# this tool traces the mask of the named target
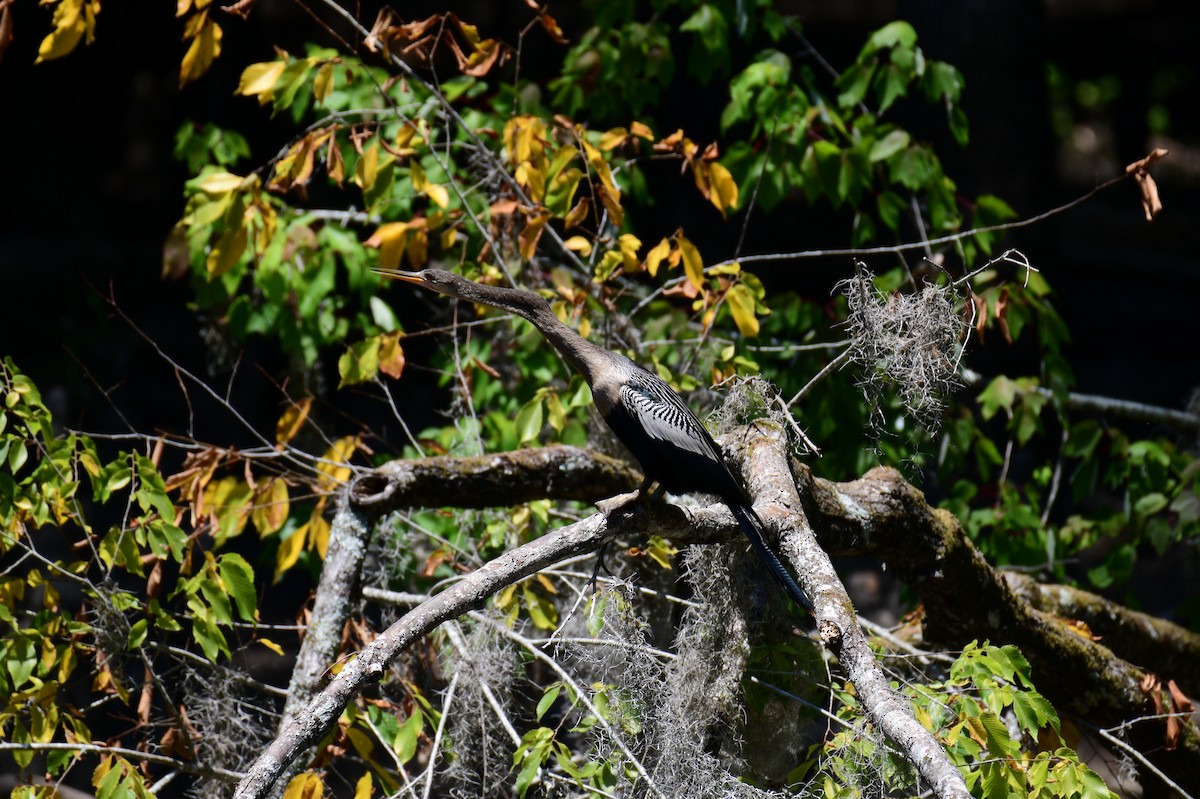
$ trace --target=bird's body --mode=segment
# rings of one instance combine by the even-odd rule
[[[813,606],[763,538],[761,522],[727,466],[712,436],[675,391],[667,383],[628,358],[587,341],[560,321],[544,298],[530,292],[481,285],[444,270],[428,269],[419,272],[379,271],[386,276],[414,283],[444,294],[510,311],[530,321],[587,381],[602,418],[637,459],[645,476],[644,488],[655,482],[673,494],[696,493],[716,495],[728,506],[752,545],[793,599],[811,611]]]

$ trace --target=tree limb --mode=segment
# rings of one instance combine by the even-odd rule
[[[751,486],[756,500],[755,509],[767,527],[779,535],[781,552],[792,563],[807,594],[812,597],[817,613],[818,629],[822,643],[834,653],[872,720],[905,753],[937,797],[963,799],[970,796],[964,779],[934,735],[917,721],[911,705],[894,691],[878,663],[858,622],[850,599],[827,554],[821,548],[806,516],[789,464],[786,438],[780,429],[757,424],[755,434],[747,443],[745,456],[746,484]]]
[[[890,704],[896,700],[889,687],[872,676],[873,659],[852,619],[853,609],[821,548],[836,555],[870,554],[880,558],[918,593],[925,610],[925,637],[959,647],[982,637],[1018,645],[1033,665],[1038,687],[1057,707],[1100,726],[1129,725],[1132,740],[1167,775],[1194,792],[1199,778],[1190,767],[1200,755],[1200,736],[1186,724],[1174,751],[1166,751],[1161,719],[1128,724],[1144,716],[1149,705],[1139,685],[1143,673],[1104,645],[1076,634],[1067,623],[1014,591],[1001,573],[990,567],[949,512],[930,507],[922,494],[893,469],[874,469],[858,480],[838,484],[816,478],[798,461],[782,468],[780,444],[760,433],[748,439],[727,437],[729,444],[748,450],[747,473],[765,523],[781,536],[781,550],[796,566],[803,586],[817,604],[822,638],[835,651],[881,727],[911,753],[928,781],[941,780],[927,743]],[[291,760],[319,739],[364,685],[381,677],[391,659],[425,633],[481,604],[495,591],[566,558],[592,551],[619,535],[642,535],[649,529],[683,544],[736,540],[739,532],[725,506],[689,508],[665,504],[625,503],[608,516],[594,515],[503,555],[412,610],[359,654],[286,728],[249,771],[236,796],[261,798]],[[357,481],[350,496],[368,518],[402,506],[457,505],[507,504],[550,496],[592,500],[614,488],[636,484],[638,476],[584,450],[554,451],[440,460],[421,480],[410,476],[427,468],[426,461],[393,463]],[[457,482],[451,492],[433,474]],[[489,488],[476,491],[477,481]]]
[[[513,505],[539,499],[573,500],[591,502],[630,490],[638,485],[642,475],[622,461],[572,446],[550,446],[470,457],[433,457],[416,460],[398,460],[387,463],[355,480],[351,487],[351,502],[376,517],[405,506],[477,508]]]

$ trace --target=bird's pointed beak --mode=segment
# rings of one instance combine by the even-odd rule
[[[418,284],[424,284],[425,280],[419,272],[415,272],[396,269],[373,269],[374,272],[384,277]]]

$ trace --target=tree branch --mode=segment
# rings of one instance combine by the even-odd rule
[[[622,461],[572,446],[550,446],[470,457],[432,457],[419,460],[398,460],[387,463],[354,481],[351,487],[351,502],[373,516],[380,516],[403,506],[478,508],[513,505],[539,499],[573,500],[591,502],[630,490],[639,484],[642,475]]]
[[[842,586],[822,550],[838,555],[870,554],[880,558],[919,595],[924,607],[925,636],[959,648],[972,640],[986,638],[1018,645],[1033,665],[1040,690],[1059,708],[1103,727],[1126,723],[1133,741],[1168,776],[1194,792],[1199,778],[1190,766],[1200,754],[1200,736],[1187,724],[1174,751],[1166,751],[1164,721],[1142,719],[1149,704],[1139,685],[1143,673],[1104,645],[1074,633],[1066,622],[1014,591],[1003,575],[988,564],[950,513],[933,507],[893,469],[874,469],[858,480],[838,484],[815,478],[803,464],[785,461],[781,443],[758,428],[756,433],[725,437],[726,444],[747,452],[746,469],[763,521],[781,537],[781,547],[817,607],[822,638],[836,653],[877,723],[914,758],[923,776],[943,795],[962,795],[937,764],[940,754],[878,673]],[[505,554],[414,608],[358,655],[288,726],[252,767],[238,789],[238,798],[262,797],[290,762],[321,737],[363,686],[381,677],[390,661],[420,636],[476,607],[501,588],[567,558],[585,554],[619,535],[644,535],[648,529],[682,544],[735,541],[740,533],[724,505],[702,508],[637,502],[620,505],[606,517],[594,515]],[[637,482],[637,474],[615,462],[571,447],[461,459],[432,459],[387,465],[354,483],[349,497],[367,519],[405,505],[506,505],[543,497],[594,499]],[[1130,616],[1133,626],[1146,620]]]
[[[1038,688],[1056,707],[1104,728],[1143,717],[1149,709],[1148,699],[1139,686],[1144,673],[1100,643],[1076,634],[1064,620],[1031,606],[1012,591],[1002,575],[987,563],[950,512],[929,506],[922,493],[908,483],[894,469],[873,468],[860,480],[838,484],[813,478],[807,468],[797,463],[793,466],[806,512],[827,550],[839,554],[873,554],[886,560],[891,571],[915,590],[923,603],[925,637],[959,648],[973,640],[989,639],[1017,645],[1033,666]],[[1194,725],[1184,725],[1177,741],[1167,742],[1165,720],[1150,720],[1130,727],[1130,738],[1163,772],[1195,794],[1200,788],[1200,776],[1193,767],[1200,757],[1200,738]]]
[[[751,486],[756,500],[755,508],[765,525],[779,536],[781,553],[792,563],[807,594],[812,597],[817,613],[818,629],[822,643],[834,653],[872,720],[904,752],[937,797],[963,799],[970,796],[964,779],[934,735],[919,723],[910,704],[894,691],[878,663],[859,624],[850,599],[827,554],[818,543],[805,512],[790,469],[786,436],[781,429],[760,424],[753,428],[754,435],[745,445],[746,484]]]

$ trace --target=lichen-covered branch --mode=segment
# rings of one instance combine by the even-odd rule
[[[1057,707],[1101,727],[1111,727],[1148,715],[1151,705],[1139,686],[1144,672],[1099,642],[1075,633],[1065,621],[1022,600],[971,543],[952,513],[929,506],[921,492],[906,482],[894,469],[874,468],[860,480],[837,484],[813,478],[805,466],[793,465],[806,512],[824,547],[836,554],[871,553],[886,561],[890,570],[919,594],[924,610],[925,637],[957,648],[980,638],[1017,645],[1032,665],[1039,689]],[[1130,740],[1150,755],[1157,766],[1193,793],[1200,789],[1200,776],[1193,767],[1200,757],[1200,738],[1194,725],[1185,725],[1174,749],[1166,748],[1164,719],[1150,719],[1130,726]]]
[[[894,691],[878,663],[857,620],[855,610],[827,554],[821,548],[805,514],[788,461],[786,438],[779,429],[759,424],[746,444],[743,462],[748,484],[754,488],[755,509],[769,529],[779,535],[782,554],[792,563],[806,592],[815,602],[820,639],[836,656],[871,718],[882,732],[905,753],[937,797],[963,799],[970,795],[963,778],[933,734],[919,723],[910,704]]]
[[[1190,695],[1200,694],[1200,635],[1167,620],[1134,610],[1090,592],[1070,586],[1040,583],[1027,575],[1006,571],[1002,574],[1015,594],[1034,608],[1060,618],[1085,623],[1089,632],[1121,658],[1153,672],[1165,680],[1173,679]]]
[[[591,502],[630,490],[640,482],[642,475],[622,461],[572,446],[550,446],[470,457],[433,457],[416,460],[398,460],[387,463],[355,480],[351,487],[351,501],[365,512],[377,516],[403,507],[442,507],[475,508],[508,506],[539,499],[573,500]]]

